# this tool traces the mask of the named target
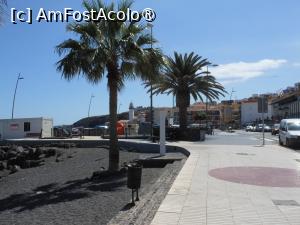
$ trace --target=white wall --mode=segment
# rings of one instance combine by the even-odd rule
[[[263,118],[262,117],[262,113],[258,113],[258,103],[256,102],[245,102],[241,104],[241,123],[243,124],[255,121],[257,119]],[[265,120],[267,117],[271,118],[272,114],[272,107],[269,103],[268,105],[268,113],[265,113],[264,116]]]
[[[43,118],[42,131],[42,138],[52,137],[53,125],[53,120],[51,119],[47,119]]]
[[[1,138],[4,139],[10,139],[25,138],[28,133],[33,133],[40,134],[42,130],[43,132],[42,137],[51,137],[51,134],[53,126],[53,120],[51,119],[35,118],[23,118],[21,119],[10,119],[0,120],[0,130]],[[30,125],[30,130],[28,131],[24,131],[24,123],[29,121]]]

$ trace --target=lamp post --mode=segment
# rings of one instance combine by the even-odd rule
[[[230,96],[230,100],[231,102],[232,98],[233,93],[237,92],[232,88]]]
[[[206,128],[208,128],[208,98],[206,95]],[[207,78],[210,73],[208,67],[209,69],[209,66],[208,64],[206,67],[207,70],[206,73]],[[210,66],[215,67],[219,66],[215,64],[213,64],[211,65]]]
[[[92,100],[95,96],[92,94],[90,98],[89,106],[88,111],[88,117],[90,117],[90,112],[92,101]]]
[[[18,77],[16,83],[14,94],[12,108],[12,116],[11,117],[13,120],[14,116],[14,112],[15,100],[18,86],[19,80],[21,80],[25,78],[21,77],[21,75],[19,72]]]
[[[206,129],[208,129],[208,98],[206,95]],[[208,65],[207,67],[207,72],[206,76],[210,75],[209,74]]]
[[[265,104],[264,105],[265,97],[263,94],[262,98],[261,103],[262,101],[262,120],[263,126],[262,135],[263,137],[262,146],[266,145],[265,144],[265,123],[264,119],[265,115],[264,116],[265,110],[264,106]]]
[[[150,124],[151,128],[150,131],[151,139],[152,143],[154,141],[153,136],[153,88],[152,79],[152,75],[151,73],[150,80]],[[153,24],[151,23],[147,23],[147,27],[150,28],[151,42],[151,51],[153,47]]]
[[[233,93],[237,92],[232,88],[230,96],[230,102],[229,100],[230,108],[230,122],[233,126],[233,105],[231,101],[232,101],[232,97]]]
[[[118,115],[120,112],[120,108],[122,105],[122,103],[120,103],[118,109]]]

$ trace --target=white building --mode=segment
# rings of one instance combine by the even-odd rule
[[[255,99],[250,99],[252,100],[243,101],[241,104],[241,123],[242,125],[246,123],[254,122],[257,120],[262,119],[262,113],[258,113],[258,101]],[[268,119],[267,118],[271,119],[272,115],[272,107],[269,101],[268,106],[268,113],[265,113],[264,115],[264,119]]]
[[[129,121],[133,121],[134,119],[134,107],[132,101],[129,106]]]
[[[43,138],[52,137],[53,124],[53,120],[41,117],[39,118],[31,118],[9,119],[1,119],[0,122],[0,139],[16,139],[30,137],[39,137]]]

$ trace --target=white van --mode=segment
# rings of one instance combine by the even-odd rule
[[[279,143],[280,145],[293,146],[300,146],[300,119],[284,119],[280,122],[279,135]]]

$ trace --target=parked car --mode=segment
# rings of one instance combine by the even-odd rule
[[[71,136],[74,137],[82,136],[83,134],[83,127],[75,127],[71,129]]]
[[[300,146],[300,119],[284,119],[280,122],[279,135],[279,143],[280,145],[284,145],[288,147],[296,147]]]
[[[261,132],[263,128],[263,124],[257,124],[255,128],[256,133],[257,132]]]
[[[264,130],[266,132],[271,132],[272,130],[272,129],[269,125],[265,125]]]
[[[246,130],[245,128],[246,132],[250,132],[254,131],[255,127],[250,125],[246,126]]]
[[[279,134],[279,130],[280,124],[274,124],[272,128],[271,134],[274,135],[275,135]]]
[[[271,127],[265,124],[266,125],[261,124],[257,124],[259,125],[256,125],[255,130],[257,132],[262,132],[264,128],[265,133],[266,132],[271,132]]]
[[[193,124],[191,124],[186,127],[188,128],[198,128],[202,125],[195,123]]]

